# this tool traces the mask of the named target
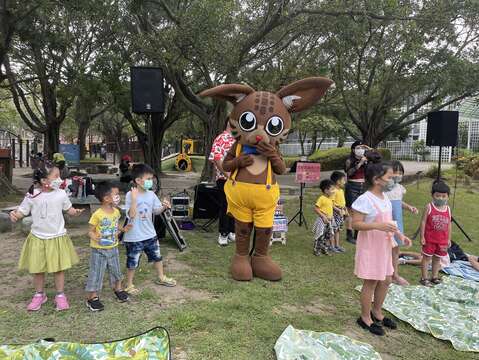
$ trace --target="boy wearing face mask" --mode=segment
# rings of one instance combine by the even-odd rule
[[[331,247],[331,240],[333,236],[333,229],[332,224],[333,218],[334,198],[336,189],[333,181],[328,179],[321,181],[320,188],[323,194],[318,198],[315,204],[315,212],[317,213],[318,217],[313,226],[312,230],[315,238],[313,251],[316,256],[323,254],[330,255],[329,250]]]
[[[90,261],[90,266],[86,289],[88,293],[86,304],[89,309],[94,312],[103,310],[104,306],[99,299],[99,293],[102,288],[104,272],[108,269],[110,280],[110,284],[119,302],[125,302],[129,300],[128,295],[122,288],[121,282],[122,278],[120,267],[118,244],[118,236],[120,231],[127,232],[131,229],[131,225],[127,225],[124,229],[120,226],[119,221],[121,216],[120,212],[116,207],[119,203],[120,198],[119,193],[119,189],[108,183],[102,183],[97,185],[95,193],[97,198],[101,203],[101,207],[93,213],[89,221],[90,228],[89,232],[91,252]]]
[[[404,202],[403,198],[407,190],[400,184],[404,174],[404,167],[400,161],[395,160],[391,162],[391,164],[393,171],[392,179],[395,181],[387,186],[385,194],[391,202],[392,208],[392,215],[393,219],[396,223],[399,230],[402,234],[404,232],[403,219],[403,208],[414,214],[418,213],[418,209]],[[394,272],[392,278],[392,282],[398,285],[409,285],[408,281],[400,276],[398,271],[399,269],[399,247],[403,245],[399,237],[395,234],[395,240],[398,245],[394,247],[392,252]]]
[[[432,202],[427,205],[424,214],[421,224],[421,236],[422,252],[423,256],[421,264],[421,271],[422,275],[420,283],[425,286],[429,286],[438,284],[442,281],[439,277],[440,263],[440,258],[446,256],[448,248],[451,246],[451,212],[447,203],[450,193],[450,189],[448,185],[441,181],[435,181],[432,187]],[[428,267],[432,257],[432,278],[428,280]]]
[[[132,295],[138,294],[139,290],[134,286],[133,282],[135,271],[139,264],[140,256],[144,251],[147,256],[148,261],[154,263],[158,278],[155,282],[159,285],[171,287],[176,285],[176,281],[166,276],[164,273],[161,253],[153,220],[153,215],[159,215],[171,205],[166,201],[161,202],[155,193],[151,190],[153,186],[153,180],[154,172],[152,168],[145,164],[136,164],[132,170],[132,176],[135,185],[126,195],[125,204],[127,217],[132,225],[132,230],[126,233],[123,239],[126,247],[127,259],[127,286],[125,290]]]

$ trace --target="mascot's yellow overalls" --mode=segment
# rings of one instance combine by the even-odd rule
[[[230,178],[226,183],[224,188],[228,203],[228,212],[236,219],[245,223],[253,223],[255,227],[264,228],[271,228],[273,225],[274,213],[280,194],[279,184],[272,184],[272,174],[271,163],[268,159],[267,164],[267,177],[266,184],[255,184],[236,181],[236,177],[238,169],[235,170]],[[241,153],[242,145],[238,144],[236,150],[237,158]]]

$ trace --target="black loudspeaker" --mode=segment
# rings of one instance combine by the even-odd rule
[[[427,129],[426,146],[451,146],[453,147],[457,146],[459,113],[456,111],[439,111],[428,113]]]
[[[220,191],[215,184],[202,183],[195,186],[195,198],[193,212],[193,219],[213,219],[217,217],[219,213],[220,205],[219,194],[220,196]]]
[[[163,95],[164,83],[162,69],[153,67],[130,67],[131,83],[132,112],[140,114],[151,113],[164,113],[164,93]]]

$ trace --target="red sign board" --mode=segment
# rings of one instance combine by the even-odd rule
[[[296,176],[295,181],[298,183],[309,183],[307,184],[318,183],[320,180],[320,163],[298,162],[296,168]]]

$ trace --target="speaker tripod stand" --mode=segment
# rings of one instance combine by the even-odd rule
[[[291,222],[295,221],[299,226],[302,226],[303,221],[306,228],[307,229],[308,229],[306,219],[303,212],[303,190],[305,187],[305,183],[300,183],[300,198],[299,196],[300,202],[300,207],[298,211],[288,223],[288,226]]]

